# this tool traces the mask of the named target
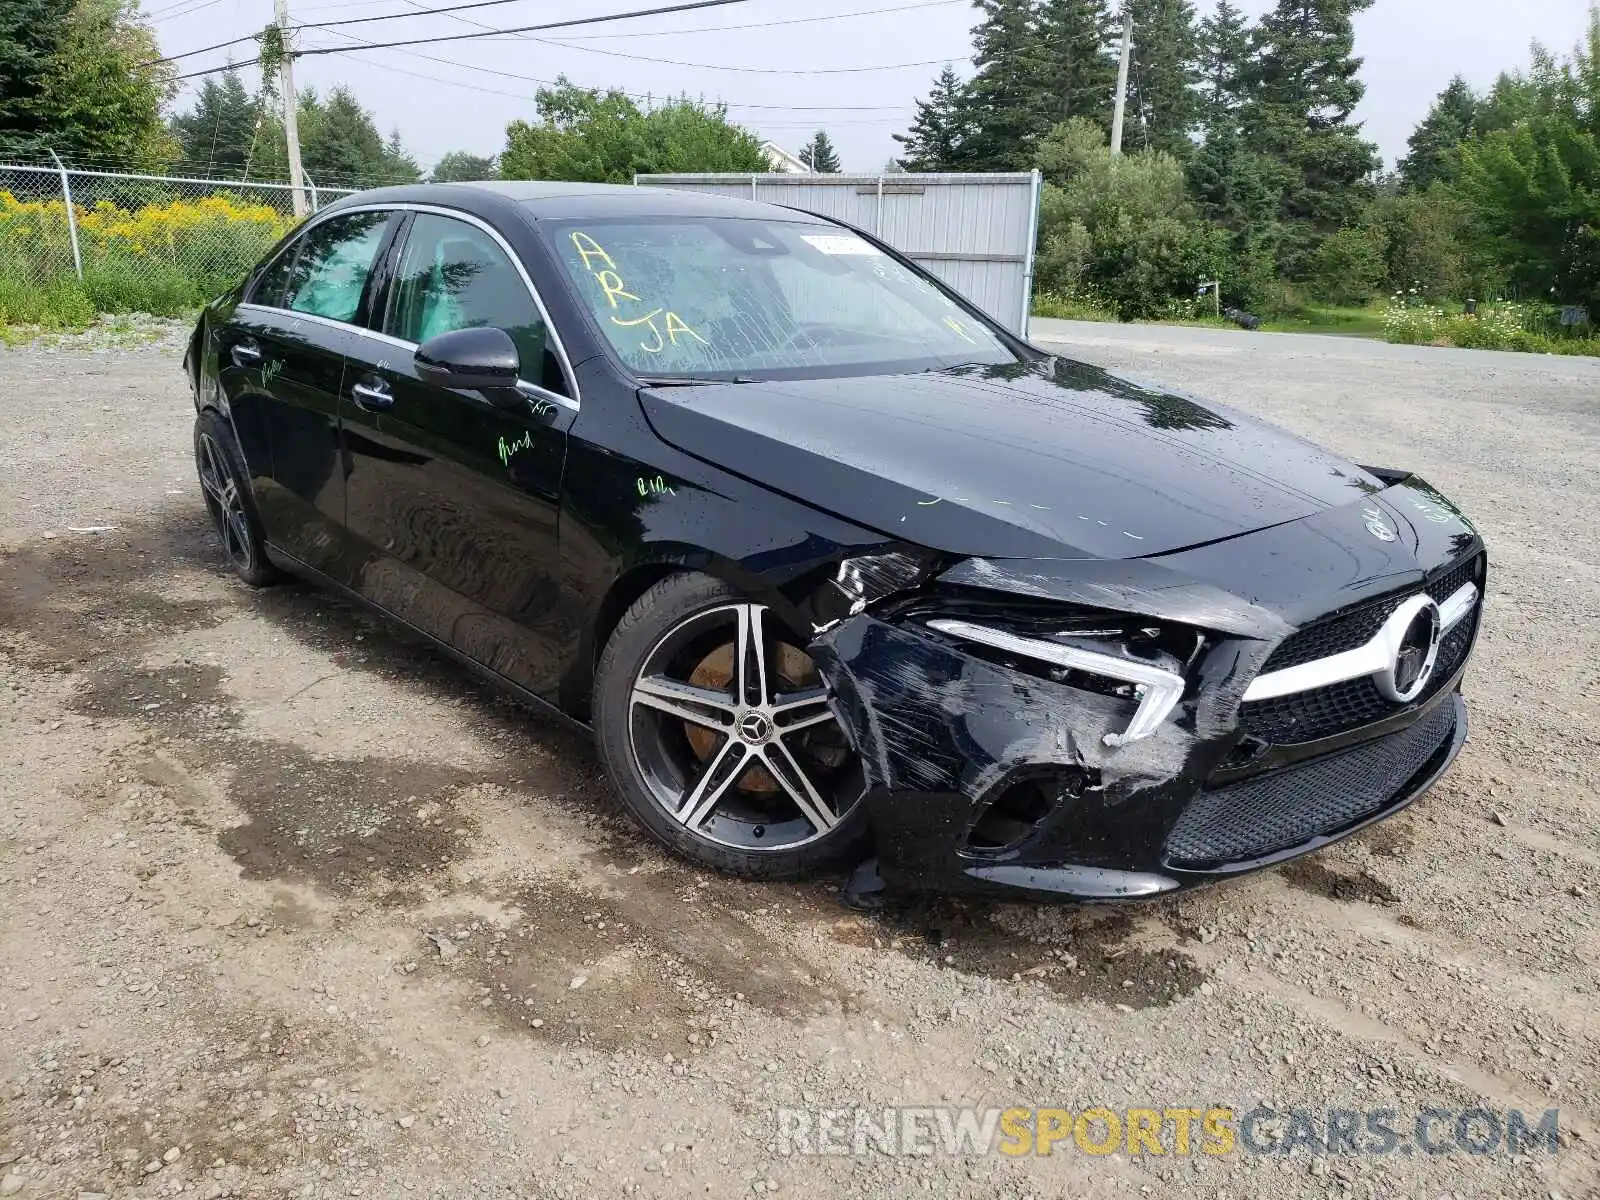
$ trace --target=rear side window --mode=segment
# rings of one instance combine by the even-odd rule
[[[259,277],[251,294],[252,303],[272,307],[281,307],[285,290],[300,247],[300,242],[295,242],[286,248]]]
[[[281,305],[291,310],[345,322],[354,320],[390,214],[380,211],[355,213],[328,220],[307,233],[287,272]]]
[[[506,331],[518,348],[522,377],[559,393],[566,389],[553,354],[548,354],[548,330],[525,281],[497,240],[473,224],[430,213],[419,213],[414,217],[391,289],[384,330],[392,336],[420,344],[439,334],[470,327],[495,327]]]

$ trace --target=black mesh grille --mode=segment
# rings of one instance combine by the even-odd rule
[[[1292,634],[1271,654],[1262,672],[1274,671],[1299,665],[1359,647],[1372,638],[1392,611],[1410,592],[1386,597]],[[1463,585],[1476,579],[1480,560],[1474,555],[1430,583],[1425,590],[1440,604]]]
[[[1166,839],[1165,858],[1172,867],[1197,870],[1248,862],[1336,833],[1382,810],[1424,768],[1454,732],[1455,704],[1446,702],[1412,727],[1387,737],[1244,782],[1205,792],[1185,809]]]
[[[1370,677],[1242,705],[1240,727],[1248,734],[1273,744],[1292,744],[1318,740],[1383,719],[1403,707],[1384,698]],[[1292,635],[1269,659],[1264,671],[1298,665],[1358,647],[1370,639],[1404,596],[1392,596]],[[1477,620],[1476,612],[1443,637],[1434,670],[1434,682],[1418,702],[1425,702],[1453,676],[1466,657]],[[1475,555],[1427,585],[1426,591],[1439,603],[1479,575],[1480,562]]]

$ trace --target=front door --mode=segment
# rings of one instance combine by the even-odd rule
[[[340,460],[338,409],[346,357],[360,317],[371,270],[393,212],[365,211],[330,218],[312,227],[269,266],[220,332],[221,379],[247,459],[267,539],[273,546],[338,579],[345,511],[344,475]]]
[[[353,585],[368,598],[537,695],[553,699],[559,675],[557,532],[566,433],[576,412],[568,382],[551,348],[545,319],[507,247],[481,224],[428,211],[413,215],[385,293],[385,311],[368,321],[375,330],[357,336],[340,403],[349,459],[346,524],[364,559]],[[495,326],[508,332],[519,349],[523,383],[494,393],[439,388],[423,381],[414,370],[414,347],[434,335],[469,326]]]

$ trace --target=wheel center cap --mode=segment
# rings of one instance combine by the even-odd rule
[[[770,738],[772,731],[772,724],[764,714],[757,712],[747,712],[738,720],[736,728],[742,740],[753,745],[762,743]]]

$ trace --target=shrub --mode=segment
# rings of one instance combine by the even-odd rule
[[[7,280],[5,310],[10,321],[31,321],[28,312],[55,311],[66,316],[81,314],[84,303],[101,312],[143,311],[172,316],[204,303],[236,282],[294,223],[269,205],[222,193],[197,200],[177,200],[154,193],[138,208],[124,208],[107,198],[75,211],[84,275],[81,287],[75,277],[65,204],[60,201],[22,201],[0,190],[0,279]],[[29,299],[27,292],[41,280],[51,300]]]
[[[11,275],[0,275],[0,324],[21,324],[38,325],[52,329],[82,329],[93,323],[96,317],[95,307],[73,277],[56,278],[41,284]]]
[[[1362,306],[1375,298],[1387,273],[1382,237],[1367,229],[1345,228],[1331,235],[1310,256],[1310,281],[1314,295],[1318,300],[1337,306]]]

